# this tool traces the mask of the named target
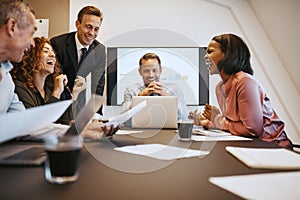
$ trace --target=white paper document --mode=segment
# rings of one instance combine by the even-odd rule
[[[207,136],[215,137],[224,136],[231,136],[231,134],[227,132],[220,130],[212,129],[206,130],[202,127],[197,127],[199,128],[193,128],[193,134]]]
[[[147,103],[148,102],[144,101],[133,107],[127,111],[115,117],[109,118],[109,122],[106,122],[105,125],[106,125],[115,124],[113,125],[121,124],[127,121],[139,112],[146,107]]]
[[[21,111],[17,112],[4,114],[0,115],[0,143],[17,137],[27,135],[32,132],[40,129],[56,121],[64,112],[72,102],[70,99],[66,101],[62,101],[41,106],[39,106],[27,109],[25,111]]]
[[[171,160],[190,157],[201,156],[209,154],[209,152],[205,151],[195,150],[177,147],[159,144],[146,144],[142,145],[136,145],[130,146],[118,147],[114,148],[115,150],[123,152],[141,155],[148,157],[149,157],[162,160]]]
[[[239,136],[230,135],[216,136],[210,136],[196,135],[192,135],[193,142],[194,141],[249,141],[253,139]]]
[[[300,169],[300,154],[281,148],[251,148],[231,147],[230,146],[226,147],[227,151],[237,158],[242,162],[249,167],[254,168],[278,169]]]
[[[132,134],[141,133],[144,131],[136,130],[119,130],[114,134],[119,135],[127,135]]]
[[[32,140],[37,139],[43,139],[43,138],[52,134],[60,136],[63,136],[70,127],[70,125],[59,124],[55,123],[51,123],[43,128],[36,131],[34,131],[31,133],[29,133],[29,140],[31,136],[32,138]]]
[[[209,178],[210,182],[245,199],[264,200],[270,199],[271,200],[299,200],[300,198],[299,185],[300,187],[300,172],[286,172],[282,173],[270,173],[266,174],[244,175],[237,176],[217,177],[213,177]]]

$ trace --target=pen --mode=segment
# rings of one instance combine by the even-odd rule
[[[68,92],[71,98],[72,98],[72,93],[68,86],[66,84],[64,87]]]

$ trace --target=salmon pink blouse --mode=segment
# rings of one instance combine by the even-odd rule
[[[216,89],[216,95],[221,111],[221,113],[216,116],[213,121],[209,123],[208,128],[219,128],[230,132],[231,134],[236,135],[250,137],[257,137],[265,141],[277,143],[282,140],[288,140],[287,136],[284,130],[284,122],[280,120],[276,113],[271,106],[270,100],[266,93],[260,84],[256,81],[252,75],[242,72],[242,71],[232,75],[225,83],[222,81],[217,84]]]

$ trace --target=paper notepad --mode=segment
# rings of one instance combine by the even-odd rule
[[[177,147],[159,144],[146,144],[142,145],[136,145],[132,146],[118,147],[114,148],[115,150],[129,153],[141,155],[145,156],[162,160],[171,160],[190,157],[201,156],[209,154],[209,152],[205,151],[196,150],[188,149]]]
[[[281,148],[251,148],[231,147],[230,146],[226,147],[227,151],[237,158],[242,162],[249,167],[254,168],[277,169],[300,169],[300,154]]]
[[[243,175],[233,176],[217,177],[213,177],[209,178],[210,182],[243,198],[244,199],[267,200],[293,200],[300,199],[299,184],[300,186],[300,172],[284,172],[282,173],[271,173],[263,174]]]

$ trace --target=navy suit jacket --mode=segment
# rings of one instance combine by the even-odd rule
[[[95,93],[99,95],[103,95],[104,88],[105,84],[105,75],[106,57],[106,53],[105,46],[96,40],[91,44],[87,53],[87,57],[79,68],[78,63],[78,58],[75,39],[75,32],[71,32],[54,37],[50,40],[53,47],[56,53],[58,61],[60,65],[62,73],[67,75],[68,79],[68,87],[73,91],[74,82],[77,75],[85,77],[91,72],[91,84],[92,93]]]

